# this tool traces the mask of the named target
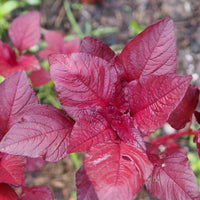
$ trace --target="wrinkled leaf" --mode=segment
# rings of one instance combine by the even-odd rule
[[[115,115],[116,119],[112,120],[111,125],[114,130],[115,130],[118,135],[125,143],[133,145],[138,146],[139,150],[140,149],[146,150],[146,148],[143,137],[142,136],[141,132],[138,131],[133,125],[133,119],[128,115],[123,115],[117,118]]]
[[[24,158],[20,156],[15,156],[6,154],[5,153],[1,159],[0,164],[0,181],[1,183],[5,183],[17,186],[21,185],[23,180],[24,170],[25,162]]]
[[[110,143],[100,144],[93,147],[90,150],[86,155],[84,163],[86,173],[89,179],[92,183],[95,189],[97,195],[99,199],[110,200],[110,199],[125,200],[123,199],[130,200],[135,196],[142,186],[144,182],[148,177],[150,175],[152,166],[145,153],[138,148],[131,146],[119,141],[115,143]]]
[[[109,124],[109,123],[103,115],[99,112],[95,110],[87,109],[89,110],[86,110],[80,114],[78,119],[77,119],[70,136],[69,153],[76,152],[87,151],[92,146],[96,145],[96,144],[114,140],[117,137],[114,131]]]
[[[73,122],[70,118],[65,115],[65,113],[49,105],[33,105],[27,106],[24,110],[24,115],[21,116],[21,120],[11,128],[7,134],[5,135],[0,144],[0,151],[16,155],[20,155],[27,156],[35,158],[39,157],[43,157],[47,161],[51,162],[55,162],[62,159],[67,156],[67,150],[69,135],[73,126]]]
[[[159,199],[168,200],[168,199],[173,200],[196,200],[200,199],[198,187],[197,183],[196,178],[191,168],[187,157],[187,153],[182,149],[175,148],[168,149],[159,155],[151,155],[150,158],[154,165],[153,173],[152,174],[146,183],[147,191],[154,196]]]
[[[93,55],[104,59],[108,61],[111,61],[115,55],[115,54],[110,48],[110,47],[99,40],[95,38],[90,36],[85,36],[83,40],[80,48],[80,52],[88,53]]]
[[[141,76],[157,75],[172,74],[176,72],[177,63],[176,62],[176,44],[174,32],[173,21],[167,17],[162,20],[152,25],[147,27],[143,32],[139,34],[130,41],[125,47],[120,55],[120,58],[123,64],[121,67],[123,67],[123,71],[124,75],[128,81],[131,81],[137,79]]]
[[[40,13],[37,11],[32,11],[28,13],[18,17],[11,22],[9,29],[9,35],[11,39],[14,44],[18,49],[20,52],[29,48],[36,44],[39,41],[40,37]]]
[[[166,122],[168,118],[171,113],[181,101],[184,96],[191,81],[191,76],[161,75],[163,76],[151,76],[144,79],[136,80],[133,81],[128,84],[125,92],[128,98],[129,105],[133,115],[134,119],[134,123],[135,127],[144,133],[149,133],[153,132],[162,126]]]
[[[102,59],[88,54],[82,53],[74,53],[70,55],[64,55],[60,54],[51,56],[49,60],[50,64],[51,74],[52,80],[54,81],[60,100],[61,104],[65,110],[70,114],[76,116],[78,112],[88,106],[97,106],[106,107],[110,99],[114,92],[114,88],[117,77],[114,69],[109,63]]]
[[[0,119],[0,133],[5,134],[18,119],[20,115],[20,112],[23,111],[24,107],[27,105],[38,103],[38,100],[36,95],[33,90],[30,86],[25,72],[21,71],[18,71],[18,72],[14,74],[8,78],[3,82],[0,85],[0,97],[1,95],[0,102],[0,112],[1,110]]]

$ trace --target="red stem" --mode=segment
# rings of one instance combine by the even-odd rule
[[[194,135],[198,132],[195,130],[190,129],[190,126],[189,129],[188,129],[184,131],[176,132],[172,134],[165,135],[157,138],[151,141],[152,144],[156,144],[158,145],[167,143],[167,141],[171,139],[175,139],[181,136],[188,135]]]

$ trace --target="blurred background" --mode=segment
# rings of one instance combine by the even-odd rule
[[[107,0],[21,0],[17,1],[11,0],[0,0],[0,39],[5,42],[10,43],[7,32],[10,22],[18,16],[28,11],[37,10],[41,12],[41,22],[42,32],[49,30],[56,30],[64,35],[66,41],[77,35],[81,38],[87,35],[96,37],[106,43],[116,52],[120,52],[127,42],[143,30],[149,25],[167,16],[171,17],[174,20],[177,43],[178,69],[178,74],[189,74],[193,76],[193,81],[196,86],[200,87],[200,0]],[[75,175],[76,170],[82,165],[84,154],[74,154],[57,163],[48,163],[39,170],[35,172],[26,174],[26,183],[28,186],[39,185],[45,185],[51,188],[56,200],[76,200]],[[189,160],[200,184],[200,162],[195,151],[195,147],[192,141],[192,137],[187,137],[179,140],[180,145],[185,146],[189,146]],[[135,199],[152,199],[143,188]],[[30,51],[37,52],[46,45],[42,37],[40,43],[30,49]],[[35,89],[41,102],[46,103],[42,94],[44,89]],[[45,66],[49,63],[43,61]]]

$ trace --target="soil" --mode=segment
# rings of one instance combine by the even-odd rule
[[[130,21],[134,20],[140,25],[147,26],[158,21],[164,17],[169,16],[174,20],[175,28],[175,32],[177,40],[178,72],[180,74],[191,74],[195,79],[195,85],[200,86],[200,14],[200,1],[196,0],[113,0],[104,0],[104,4],[83,4],[80,10],[72,10],[80,27],[83,32],[85,31],[85,24],[90,22],[93,30],[100,27],[117,27],[118,31],[114,33],[101,36],[98,38],[110,45],[117,44],[122,48],[133,36],[131,34]],[[56,200],[73,200],[72,193],[75,189],[75,168],[69,156],[68,158],[56,163],[48,163],[39,170],[33,173],[26,173],[26,183],[28,186],[39,185],[48,185],[52,190]],[[57,30],[65,35],[75,34],[66,16],[62,0],[43,0],[40,6],[36,7],[32,6],[25,9],[31,10],[38,9],[41,13],[41,26],[45,29]],[[142,189],[141,191],[135,199],[140,200],[145,200],[154,199]],[[16,17],[18,13],[14,11],[12,18]],[[75,0],[71,0],[70,3],[78,3],[79,1]],[[80,163],[83,159],[83,155],[80,153]]]

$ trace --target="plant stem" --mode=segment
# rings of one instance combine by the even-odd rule
[[[70,157],[72,160],[77,171],[80,167],[80,165],[77,153],[72,153],[71,152]]]
[[[65,0],[64,2],[64,6],[66,14],[71,25],[74,29],[80,38],[83,39],[84,35],[77,23],[73,14],[70,7],[68,0]]]
[[[178,132],[176,132],[172,134],[165,135],[154,139],[150,142],[153,144],[157,144],[158,145],[167,143],[167,141],[171,139],[175,139],[182,136],[187,135],[195,135],[197,131],[196,130],[188,129],[187,130]]]

